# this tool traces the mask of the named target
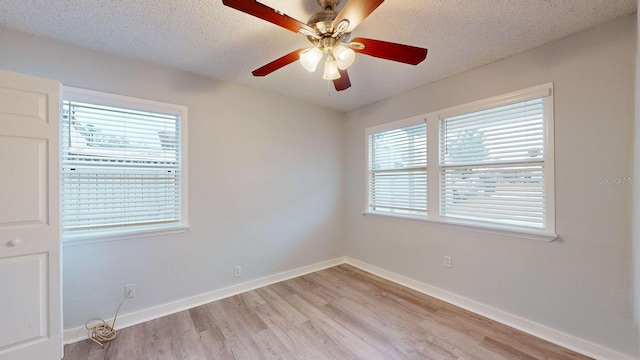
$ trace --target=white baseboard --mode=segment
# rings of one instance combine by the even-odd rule
[[[638,360],[638,359],[620,352],[562,332],[475,301],[392,272],[346,256],[345,262],[353,266],[393,282],[441,300],[480,315],[566,348],[598,360]]]
[[[173,302],[164,304],[132,313],[120,315],[118,318],[118,329],[125,328],[182,311],[218,300],[226,298],[269,285],[328,268],[345,263],[345,258],[340,257],[334,259],[275,274],[199,295]],[[86,328],[83,326],[64,331],[64,343],[67,344],[84,340],[88,338]],[[113,321],[108,318],[107,322]]]

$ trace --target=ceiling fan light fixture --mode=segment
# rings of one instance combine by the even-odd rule
[[[312,48],[306,49],[300,52],[300,62],[305,69],[310,72],[315,72],[318,64],[322,58],[323,53],[317,46]]]
[[[425,60],[428,50],[423,48],[367,38],[356,38],[350,41],[352,31],[377,8],[382,4],[385,0],[342,0],[347,2],[339,11],[335,8],[341,0],[316,0],[322,9],[312,15],[306,23],[297,20],[256,0],[222,0],[224,5],[250,15],[261,19],[295,33],[305,35],[312,44],[309,49],[299,48],[253,71],[253,76],[265,76],[283,67],[299,60],[303,67],[310,72],[315,72],[320,61],[324,60],[325,64],[323,76],[324,80],[333,80],[334,87],[338,92],[349,88],[351,84],[347,70],[355,60],[355,53],[392,61],[413,65],[417,65]]]
[[[323,79],[326,80],[335,80],[340,78],[341,76],[339,71],[337,62],[334,56],[330,53],[327,55],[327,59],[325,62],[324,72]]]
[[[355,52],[350,48],[341,44],[337,44],[333,49],[333,53],[336,59],[338,68],[342,70],[345,70],[353,64],[355,60]]]

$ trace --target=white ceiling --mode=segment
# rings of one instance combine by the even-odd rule
[[[338,93],[322,79],[321,65],[315,73],[307,73],[298,62],[291,64],[265,77],[252,77],[251,71],[289,52],[310,44],[305,37],[222,5],[222,0],[192,0],[186,1],[164,0],[0,0],[0,25],[127,57],[150,61],[202,75],[272,92],[341,110],[350,110],[396,94],[527,50],[578,31],[636,12],[637,0],[387,0],[352,33],[352,37],[364,37],[429,48],[427,60],[415,67],[358,54],[355,63],[349,70],[352,88]],[[303,22],[320,8],[315,0],[262,0],[261,2]]]

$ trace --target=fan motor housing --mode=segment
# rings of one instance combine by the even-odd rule
[[[311,16],[308,21],[308,25],[316,29],[320,35],[332,34],[333,30],[333,21],[339,13],[333,10],[324,10],[319,12],[318,12]]]
[[[330,9],[332,10],[339,4],[340,0],[317,0],[318,4],[324,9]]]
[[[317,0],[318,4],[324,9],[312,15],[309,19],[307,25],[308,25],[316,29],[321,36],[325,36],[333,33],[334,29],[332,23],[333,25],[333,20],[337,17],[338,13],[334,8],[339,4],[340,0]]]

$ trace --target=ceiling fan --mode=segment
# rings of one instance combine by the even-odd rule
[[[406,45],[364,38],[356,38],[350,41],[350,33],[385,0],[349,0],[339,12],[333,9],[339,4],[340,0],[316,0],[323,9],[312,15],[306,24],[254,0],[223,0],[223,4],[230,7],[262,19],[291,31],[305,35],[314,46],[298,49],[275,60],[253,71],[253,76],[265,76],[299,59],[304,68],[311,72],[315,71],[319,62],[325,58],[323,79],[333,81],[336,91],[342,91],[352,86],[346,69],[355,61],[355,52],[375,57],[415,65],[423,61],[427,54],[427,49]]]

